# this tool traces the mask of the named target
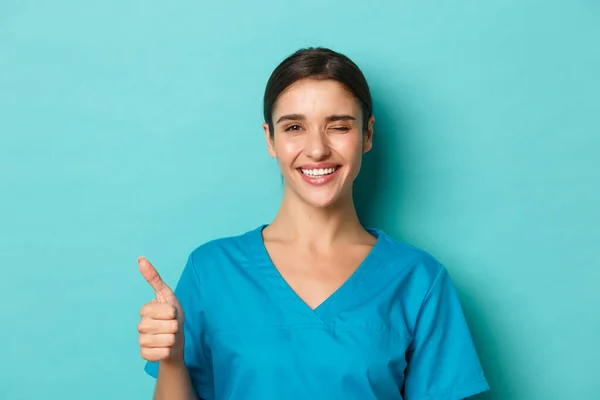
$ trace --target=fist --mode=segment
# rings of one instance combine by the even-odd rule
[[[142,358],[148,361],[156,361],[176,359],[183,359],[183,346],[184,342],[183,327],[184,316],[182,308],[173,291],[165,284],[156,270],[149,261],[141,257],[138,260],[140,272],[155,291],[156,298],[142,306],[140,312],[141,320],[138,326],[140,351]]]

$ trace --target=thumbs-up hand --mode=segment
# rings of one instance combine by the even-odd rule
[[[155,291],[156,298],[143,306],[140,311],[141,320],[138,326],[140,348],[142,358],[148,361],[155,361],[176,359],[183,360],[183,344],[184,340],[183,329],[184,316],[182,308],[173,291],[162,279],[151,263],[141,256],[138,260],[139,269],[142,275]]]

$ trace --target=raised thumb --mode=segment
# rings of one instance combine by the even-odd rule
[[[156,299],[160,302],[165,302],[172,297],[174,297],[174,293],[166,283],[162,279],[157,271],[151,263],[147,259],[143,257],[138,257],[138,264],[141,274],[154,290],[156,294]]]

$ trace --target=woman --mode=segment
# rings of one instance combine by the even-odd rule
[[[200,246],[191,253],[174,292],[164,283],[152,265],[144,258],[139,258],[140,271],[156,292],[156,299],[142,307],[139,328],[142,357],[148,361],[145,370],[157,379],[155,399],[242,399],[246,400],[295,399],[461,399],[489,389],[448,273],[433,257],[414,247],[396,241],[381,230],[361,226],[352,199],[352,186],[361,166],[362,155],[371,149],[374,123],[369,87],[359,68],[345,56],[324,48],[298,50],[275,69],[266,87],[264,99],[264,131],[269,154],[277,160],[284,179],[284,196],[274,221],[238,236],[218,239]]]

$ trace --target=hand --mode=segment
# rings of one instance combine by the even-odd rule
[[[149,261],[141,256],[138,260],[140,272],[155,291],[156,298],[143,306],[140,311],[141,321],[138,326],[140,348],[142,358],[148,361],[175,360],[183,360],[183,344],[184,340],[183,329],[184,317],[182,308],[173,291],[164,282],[156,270]]]

